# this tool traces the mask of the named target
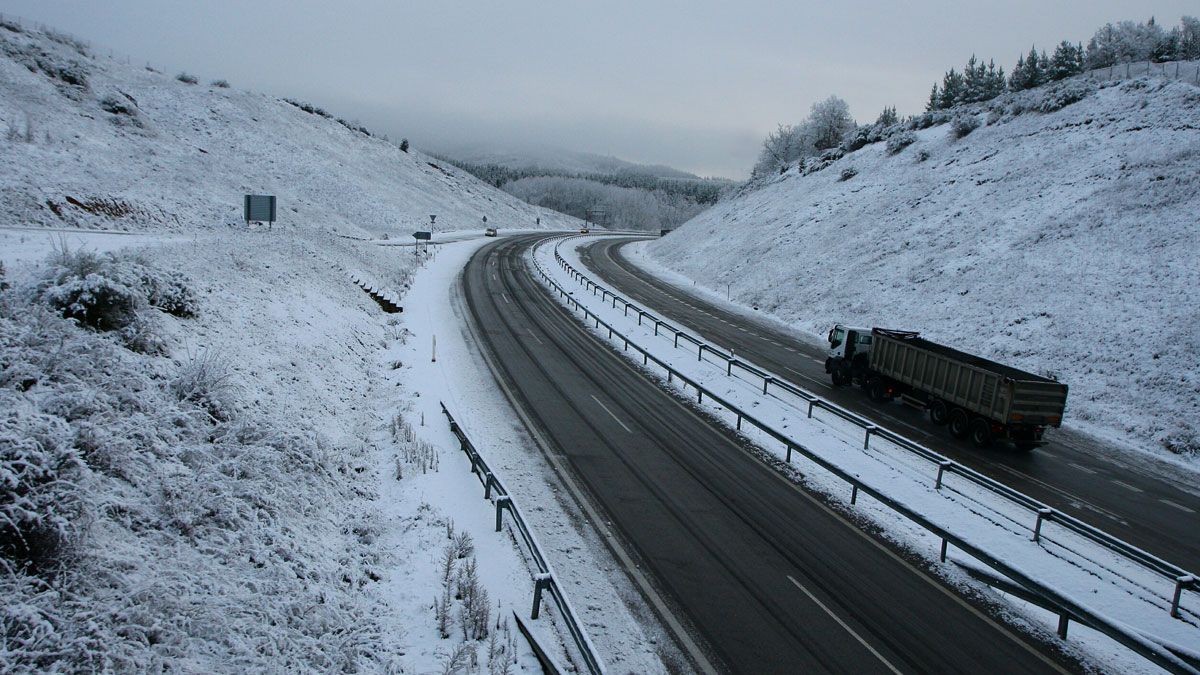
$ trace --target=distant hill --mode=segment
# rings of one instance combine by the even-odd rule
[[[930,114],[852,152],[832,152],[765,179],[724,200],[647,248],[652,258],[725,295],[729,283],[733,296],[818,337],[836,322],[922,331],[930,338],[1036,372],[1053,372],[1072,387],[1067,422],[1148,448],[1200,458],[1200,373],[1197,369],[1200,264],[1200,87],[1156,75],[1103,83],[1081,75],[1062,82]]]
[[[516,169],[534,169],[543,171],[547,175],[608,174],[635,174],[663,178],[691,179],[698,180],[699,176],[667,166],[639,164],[604,155],[569,150],[547,145],[533,145],[519,148],[489,147],[473,144],[438,148],[436,153],[467,163],[483,165],[490,164]]]
[[[530,203],[581,218],[588,218],[604,227],[653,231],[678,225],[715,203],[737,185],[733,181],[700,177],[665,166],[636,164],[615,158],[543,146],[517,150],[486,150],[473,146],[462,149],[461,154],[442,155],[442,160],[469,172],[482,180]]]

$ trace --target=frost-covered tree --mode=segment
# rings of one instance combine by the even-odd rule
[[[1176,59],[1185,60],[1200,59],[1200,19],[1185,15],[1181,20],[1181,24],[1176,30],[1178,35],[1177,44]]]
[[[875,123],[877,126],[882,127],[893,125],[899,123],[899,117],[895,106],[887,106],[881,112]]]
[[[836,96],[831,96],[825,100],[813,104],[808,121],[810,127],[813,147],[819,152],[839,145],[846,133],[854,129],[856,124],[851,116],[847,102]]]

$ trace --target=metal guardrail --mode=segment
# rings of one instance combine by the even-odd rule
[[[536,620],[539,616],[543,593],[548,593],[554,601],[588,672],[597,675],[602,675],[605,671],[597,651],[584,631],[571,605],[541,550],[532,532],[522,517],[515,501],[463,431],[444,403],[440,403],[443,412],[448,420],[451,431],[459,441],[461,448],[471,463],[471,469],[484,487],[484,498],[495,503],[495,531],[502,531],[504,522],[503,513],[508,511],[512,523],[529,551],[537,570],[534,579],[534,592],[531,619]]]
[[[879,491],[692,380],[633,341],[582,304],[552,278],[533,255],[533,264],[543,279],[572,309],[582,312],[585,321],[594,321],[596,329],[606,328],[609,338],[619,337],[626,352],[631,348],[642,355],[643,366],[652,362],[667,372],[668,383],[676,379],[697,391],[697,403],[702,403],[706,396],[735,415],[737,430],[741,431],[745,421],[785,446],[788,464],[795,451],[852,486],[851,505],[861,491],[943,540],[940,557],[944,563],[949,544],[957,547],[1042,600],[1038,604],[1059,615],[1058,635],[1065,640],[1071,619],[1104,634],[1170,672],[1200,675],[1200,656],[1176,648],[1120,622],[1094,612],[1053,589],[1045,587],[1027,575],[925,518],[905,505]],[[698,360],[707,351],[727,361],[727,376],[735,365],[763,380],[764,395],[772,384],[809,402],[808,417],[817,406],[864,429],[864,448],[868,447],[872,436],[883,438],[938,465],[934,489],[941,489],[945,473],[953,473],[1035,512],[1033,541],[1041,540],[1043,522],[1055,522],[1119,555],[1175,582],[1174,594],[1170,604],[1171,616],[1178,617],[1181,591],[1196,587],[1196,577],[1179,568],[1070,516],[889,431],[774,376],[676,328],[598,284],[566,262],[557,249],[568,237],[557,240],[554,257],[560,266],[595,296],[599,290],[603,302],[623,303],[626,317],[631,309],[637,313],[639,326],[645,318],[654,322],[656,336],[661,327],[673,333],[676,347],[680,338],[697,346]]]

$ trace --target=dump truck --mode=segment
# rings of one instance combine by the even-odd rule
[[[856,328],[837,324],[828,333],[830,348],[825,368],[835,386],[859,384],[874,401],[885,402],[898,398],[904,402],[927,411],[933,424],[947,426],[954,437],[971,440],[977,447],[985,448],[997,441],[1010,441],[1018,450],[1029,451],[1044,444],[1043,435],[1046,427],[1061,427],[1069,386],[1054,379],[1030,373],[924,339],[917,332],[872,328]]]

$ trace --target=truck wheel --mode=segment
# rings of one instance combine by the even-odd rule
[[[929,408],[930,419],[933,424],[939,426],[945,425],[949,420],[949,412],[945,403],[941,401],[935,401]]]
[[[845,373],[844,369],[836,365],[832,369],[830,373],[832,384],[833,386],[838,387],[842,386],[846,384]]]
[[[954,437],[962,439],[967,437],[969,433],[969,419],[966,412],[959,408],[954,408],[949,415],[949,428],[950,432]]]
[[[975,418],[970,425],[970,436],[973,443],[977,448],[984,449],[990,447],[993,442],[993,436],[990,422],[983,418]]]
[[[881,379],[874,379],[868,386],[868,392],[869,396],[873,401],[881,403],[889,402],[890,398],[887,393],[887,387],[885,382]]]

